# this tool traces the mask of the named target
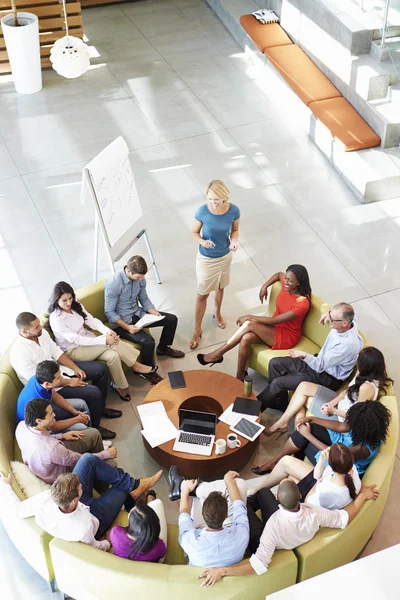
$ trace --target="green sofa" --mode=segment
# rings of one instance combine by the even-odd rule
[[[56,578],[59,589],[78,600],[82,598],[107,599],[116,593],[119,600],[130,600],[133,593],[150,591],[152,595],[159,593],[161,598],[175,597],[182,598],[190,593],[193,599],[202,597],[209,592],[200,588],[200,583],[196,578],[202,569],[186,566],[186,560],[178,541],[178,526],[168,524],[168,552],[164,564],[135,563],[95,549],[80,543],[72,543],[54,539],[37,526],[33,518],[22,520],[16,517],[11,509],[3,513],[4,526],[13,542],[27,562],[50,584]],[[268,573],[260,577],[255,575],[250,578],[225,580],[219,587],[219,592],[212,597],[227,599],[243,597],[250,584],[252,589],[252,598],[263,600],[265,596],[295,583],[299,564],[293,551],[279,551],[275,555]],[[14,435],[16,423],[16,402],[22,386],[9,363],[9,348],[0,360],[0,471],[9,474],[11,460],[21,461],[21,454]],[[77,292],[77,296],[91,314],[106,322],[104,311],[104,280],[85,287]],[[127,525],[127,512],[121,511],[116,523]],[[13,478],[13,490],[24,500],[24,495]]]
[[[239,578],[226,578],[210,590],[200,588],[200,583],[196,578],[202,569],[185,566],[185,558],[178,542],[178,530],[176,525],[168,525],[168,552],[164,564],[138,563],[119,558],[110,553],[105,553],[83,544],[53,539],[36,525],[33,519],[19,520],[10,509],[3,513],[4,525],[12,541],[32,567],[50,583],[55,578],[60,589],[78,600],[88,598],[106,600],[114,594],[121,600],[130,600],[133,594],[144,592],[164,598],[186,599],[189,594],[194,599],[207,597],[226,599],[241,598],[246,595],[255,600],[303,580],[351,561],[358,555],[372,534],[384,509],[394,464],[398,433],[398,416],[395,396],[387,396],[381,399],[390,409],[393,415],[389,439],[367,471],[363,481],[377,484],[381,491],[379,501],[365,503],[360,515],[343,531],[323,529],[309,542],[292,551],[279,551],[275,553],[268,572],[264,575]],[[22,460],[14,437],[16,401],[22,387],[9,362],[9,350],[0,360],[0,469],[5,473],[10,472],[10,460]],[[328,306],[314,296],[312,309],[306,320],[305,335],[298,347],[319,349],[329,331],[325,328],[316,328],[321,311]],[[91,313],[105,322],[103,292],[104,282],[98,282],[79,291],[78,296]],[[260,344],[253,348],[249,365],[266,375],[269,357],[275,354]],[[278,287],[274,286],[269,307],[272,313]],[[121,512],[117,520],[118,524],[127,524],[127,513]],[[12,486],[20,498],[25,497],[14,481]]]

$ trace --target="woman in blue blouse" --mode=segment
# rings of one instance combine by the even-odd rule
[[[364,474],[368,466],[377,455],[381,446],[386,440],[392,415],[389,409],[379,401],[368,400],[364,402],[357,402],[348,409],[344,422],[334,421],[313,416],[309,416],[299,419],[297,429],[287,441],[280,452],[261,467],[252,468],[252,472],[258,475],[269,473],[283,456],[292,455],[302,451],[314,466],[319,458],[321,451],[336,443],[341,443],[348,447],[352,453],[355,465],[360,476]]]
[[[195,214],[195,220],[192,231],[192,235],[199,245],[199,250],[196,263],[197,291],[194,333],[190,343],[190,348],[196,349],[202,336],[202,322],[206,308],[208,296],[211,292],[215,292],[215,305],[214,316],[219,327],[224,329],[226,324],[221,314],[221,307],[225,287],[229,286],[230,276],[230,268],[232,260],[232,252],[236,252],[238,245],[240,211],[238,207],[229,202],[229,190],[222,180],[212,180],[208,186],[206,193],[208,203],[198,208]]]

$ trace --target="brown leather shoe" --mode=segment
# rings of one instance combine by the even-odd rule
[[[139,480],[140,482],[138,487],[130,493],[131,499],[137,500],[144,494],[149,491],[152,487],[154,485],[159,481],[163,474],[163,470],[161,470],[151,477],[143,478]]]
[[[158,347],[156,351],[157,356],[168,356],[172,358],[183,358],[186,354],[182,351],[171,348],[173,347],[167,346],[165,350],[160,350]]]

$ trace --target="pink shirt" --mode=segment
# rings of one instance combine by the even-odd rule
[[[64,352],[79,346],[106,345],[106,337],[112,330],[104,325],[100,320],[94,317],[81,305],[86,315],[85,319],[76,312],[68,313],[58,308],[50,314],[49,321],[57,343]],[[92,329],[100,332],[104,335],[97,336],[92,332],[85,328],[85,324]]]
[[[51,435],[49,431],[41,431],[28,427],[21,421],[18,425],[16,431],[16,438],[22,454],[23,461],[29,467],[30,471],[47,483],[52,484],[60,474],[71,471],[83,454],[81,454],[70,450],[61,442],[62,434]],[[107,460],[111,457],[108,451],[104,450],[94,455],[103,460]]]

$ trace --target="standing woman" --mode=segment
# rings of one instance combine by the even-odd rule
[[[219,327],[225,330],[226,324],[221,314],[221,307],[225,287],[229,286],[230,278],[230,270],[232,259],[232,252],[236,252],[238,245],[240,211],[237,206],[229,202],[230,191],[222,180],[212,180],[208,186],[206,193],[208,202],[197,209],[192,232],[193,237],[199,244],[199,250],[196,263],[197,289],[195,320],[195,329],[190,344],[191,349],[197,348],[202,332],[201,326],[210,292],[215,292],[215,305],[214,316]]]
[[[106,326],[98,319],[93,317],[76,298],[74,290],[68,283],[61,281],[56,284],[53,290],[48,309],[50,326],[54,334],[57,345],[72,359],[79,361],[101,360],[105,362],[109,368],[112,381],[111,385],[123,401],[130,401],[129,385],[123,370],[121,362],[125,363],[136,374],[150,381],[158,367],[153,368],[138,362],[139,351],[130,344],[120,340],[119,336],[112,330]],[[103,335],[97,336],[86,328],[86,326],[98,331]]]

